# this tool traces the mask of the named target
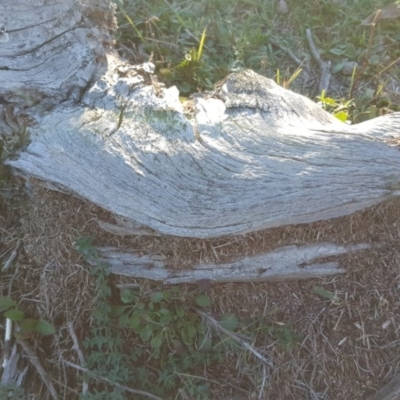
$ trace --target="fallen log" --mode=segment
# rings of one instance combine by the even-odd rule
[[[307,223],[346,215],[397,195],[400,182],[400,152],[384,141],[400,134],[400,114],[396,113],[354,126],[349,126],[338,121],[310,100],[280,87],[270,80],[249,71],[231,75],[215,98],[197,100],[197,113],[189,118],[185,116],[175,88],[163,89],[158,94],[153,86],[143,85],[135,69],[131,78],[122,78],[116,74],[118,67],[110,58],[107,74],[99,79],[84,97],[80,106],[61,105],[40,120],[40,124],[31,129],[30,144],[20,157],[8,163],[22,173],[58,185],[63,189],[97,204],[117,215],[164,234],[203,238],[243,233],[290,224]]]
[[[77,2],[70,0],[32,9],[28,18],[13,22],[5,9],[5,25],[9,32],[9,41],[2,44],[0,77],[5,84],[0,91],[0,96],[10,104],[34,105],[35,126],[30,129],[30,144],[19,158],[8,163],[21,173],[53,183],[114,213],[163,234],[204,238],[249,232],[288,224],[305,223],[342,216],[397,195],[400,182],[400,154],[384,141],[400,134],[400,114],[396,113],[354,126],[341,123],[310,100],[280,87],[270,80],[248,71],[231,75],[215,96],[196,99],[195,114],[186,116],[176,88],[167,89],[147,83],[151,68],[128,66],[109,51],[110,33],[114,28],[111,6],[99,1]],[[43,108],[54,106],[53,111],[43,116]],[[29,8],[28,2],[20,1],[21,7]],[[50,29],[43,30],[43,18]],[[34,38],[30,42],[24,41],[27,36]]]
[[[271,80],[248,70],[230,75],[216,92],[196,96],[190,103],[182,104],[176,87],[166,88],[155,80],[151,63],[133,67],[120,59],[112,48],[112,34],[116,27],[113,6],[106,0],[35,2],[16,0],[14,7],[0,6],[7,41],[0,42],[0,78],[4,84],[0,89],[0,127],[5,137],[15,135],[18,127],[28,129],[29,141],[16,158],[6,160],[15,173],[40,180],[50,188],[63,191],[101,206],[123,222],[115,226],[102,224],[106,230],[114,229],[117,234],[170,235],[197,238],[210,238],[247,233],[269,228],[342,217],[400,194],[400,152],[390,142],[400,134],[400,113],[395,113],[353,126],[342,123],[309,99],[281,87]],[[263,274],[238,269],[240,278],[263,279]],[[204,278],[220,267],[199,267]],[[288,276],[298,275],[298,262]],[[245,259],[249,265],[258,265],[255,259]],[[222,280],[235,279],[221,272]],[[170,278],[163,271],[161,280]],[[14,18],[16,8],[21,18]]]

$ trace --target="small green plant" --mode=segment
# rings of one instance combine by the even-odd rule
[[[285,351],[289,351],[294,348],[302,337],[299,333],[295,332],[289,324],[270,322],[270,317],[278,312],[279,308],[273,308],[265,316],[254,318],[249,320],[245,330],[254,341],[260,341],[264,342],[272,339],[276,341]]]
[[[327,96],[324,90],[317,98],[319,100],[318,104],[320,104],[324,110],[328,111],[342,122],[348,122],[350,118],[351,111],[354,104],[353,100],[344,101],[339,99],[339,101],[329,97],[325,97]]]
[[[289,78],[286,78],[286,75],[282,78],[280,70],[278,68],[277,70],[275,79],[277,84],[280,85],[286,89],[289,89],[291,85],[297,78],[300,74],[302,70],[302,68],[297,68],[290,76]]]
[[[122,289],[120,293],[120,298],[123,305],[112,306],[110,317],[117,319],[118,328],[129,328],[139,335],[140,339],[149,346],[153,357],[165,359],[171,350],[180,351],[186,346],[192,351],[204,345],[208,340],[206,336],[207,329],[198,314],[187,306],[182,304],[182,298],[178,287],[174,287],[168,290],[156,291],[145,299],[141,298],[138,290]],[[211,306],[211,300],[207,295],[198,294],[188,299],[190,303],[203,307]]]
[[[19,331],[15,333],[15,336],[22,339],[30,338],[37,333],[44,335],[51,335],[55,333],[55,329],[53,325],[47,321],[42,319],[38,319],[27,317],[23,311],[17,308],[16,303],[11,297],[8,296],[0,298],[0,312],[3,313],[4,317],[18,324]]]
[[[202,379],[192,375],[216,361],[221,361],[224,348],[213,344],[211,331],[195,311],[196,307],[206,308],[212,306],[210,297],[196,289],[182,297],[179,288],[175,287],[164,290],[158,290],[146,295],[135,289],[122,289],[115,293],[108,284],[109,266],[101,261],[91,239],[83,238],[76,242],[78,250],[93,266],[91,271],[96,279],[98,292],[97,303],[92,315],[93,321],[90,335],[84,340],[84,347],[87,351],[86,366],[93,375],[105,376],[113,383],[128,385],[137,389],[151,392],[164,398],[175,398],[169,395],[180,388],[193,395],[195,399],[204,400],[208,398],[208,385]],[[90,393],[81,398],[87,400],[111,399],[115,400],[124,398],[120,390],[92,385]],[[191,379],[184,378],[189,372]],[[183,379],[185,389],[181,388]]]
[[[177,65],[166,68],[161,68],[159,72],[160,74],[160,78],[168,84],[172,83],[176,84],[181,93],[185,95],[201,89],[211,89],[213,85],[209,78],[209,76],[211,69],[203,59],[203,52],[206,35],[206,29],[204,29],[200,40],[198,48],[192,48]]]

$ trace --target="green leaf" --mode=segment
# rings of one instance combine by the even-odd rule
[[[144,341],[148,341],[151,337],[153,333],[153,329],[151,325],[147,325],[141,330],[140,334],[140,338]]]
[[[209,352],[213,349],[212,340],[208,338],[203,337],[199,342],[198,350],[202,352]]]
[[[165,326],[170,324],[171,319],[170,315],[164,315],[160,318],[159,322],[161,326]]]
[[[49,322],[42,319],[39,319],[37,322],[35,330],[43,335],[51,335],[55,333],[56,331],[55,327]]]
[[[332,300],[336,299],[336,295],[328,291],[321,287],[317,286],[313,288],[314,292],[322,297],[326,298],[327,299]]]
[[[174,339],[170,342],[172,342],[172,345],[174,349],[178,352],[182,352],[184,349],[184,347],[181,341],[176,339]]]
[[[207,329],[205,325],[201,322],[195,324],[196,328],[198,334],[204,334]]]
[[[345,122],[347,121],[349,116],[347,111],[340,111],[333,114],[333,115],[340,120],[340,121]]]
[[[331,54],[337,55],[341,55],[345,54],[345,49],[333,48],[329,50]]]
[[[128,326],[129,322],[130,319],[128,314],[124,314],[118,318],[118,327],[122,329]]]
[[[150,299],[151,302],[156,303],[162,301],[164,298],[164,294],[161,292],[156,292],[151,294]]]
[[[346,62],[342,62],[335,64],[332,68],[332,74],[335,74],[341,72]]]
[[[381,59],[381,57],[377,54],[370,56],[369,63],[372,65],[378,65],[380,63]]]
[[[177,314],[179,318],[183,318],[185,314],[185,311],[182,306],[178,305],[177,307],[176,305],[176,314]]]
[[[13,307],[17,304],[16,303],[15,301],[10,298],[12,297],[7,296],[5,297],[0,297],[0,312],[2,312],[6,310],[11,307]]]
[[[28,318],[23,320],[20,326],[21,333],[24,335],[30,333],[32,333],[36,331],[36,327],[38,323],[38,320],[32,318]]]
[[[157,348],[161,347],[162,343],[162,339],[160,335],[155,336],[152,340],[151,339],[150,346],[153,348]]]
[[[334,99],[327,97],[325,97],[323,101],[323,103],[329,105],[334,106],[336,105],[336,101]]]
[[[126,306],[112,306],[111,309],[110,316],[111,318],[115,318],[121,316],[124,312],[126,308]]]
[[[135,328],[140,325],[141,319],[142,318],[138,315],[134,315],[130,317],[128,323],[129,327],[134,328]]]
[[[208,295],[202,294],[198,294],[200,295],[195,296],[195,301],[198,306],[203,307],[210,307],[211,305],[211,299]]]
[[[236,316],[230,313],[226,313],[222,315],[220,320],[219,322],[222,327],[230,331],[232,331],[236,329],[238,325],[238,320]]]
[[[23,311],[17,309],[13,309],[4,313],[4,316],[12,321],[22,321],[25,317],[25,315]]]
[[[131,303],[136,300],[137,300],[138,296],[138,293],[129,289],[121,289],[120,292],[120,297],[122,302],[126,304]]]
[[[161,293],[163,293],[164,299],[164,300],[168,300],[172,298],[171,297],[173,296],[173,294],[171,290],[165,290]]]
[[[194,339],[196,336],[196,327],[191,323],[190,323],[185,326],[185,330],[187,334],[187,335],[190,339]]]

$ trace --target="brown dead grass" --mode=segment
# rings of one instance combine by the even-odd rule
[[[214,398],[270,399],[361,399],[374,392],[398,372],[400,360],[399,274],[400,256],[400,200],[394,199],[344,218],[305,225],[291,226],[236,237],[202,240],[172,237],[118,237],[99,231],[97,219],[113,222],[112,216],[95,206],[67,195],[42,189],[33,184],[29,196],[17,195],[7,203],[4,215],[0,216],[0,262],[4,263],[19,242],[18,256],[14,264],[13,275],[4,276],[0,286],[0,295],[6,295],[12,278],[12,296],[20,301],[20,306],[32,315],[52,321],[57,327],[57,334],[50,338],[36,337],[31,343],[46,369],[51,375],[62,399],[76,398],[80,373],[65,369],[60,362],[61,357],[77,362],[67,327],[68,321],[73,323],[79,340],[83,340],[90,327],[90,312],[96,297],[95,286],[88,267],[75,250],[74,241],[83,236],[95,236],[97,244],[134,249],[139,252],[166,255],[171,268],[188,268],[199,262],[223,263],[244,255],[254,255],[283,245],[328,242],[341,244],[372,243],[371,250],[342,256],[337,259],[347,271],[345,275],[315,280],[272,283],[213,284],[210,292],[213,300],[215,313],[232,312],[240,318],[243,336],[275,365],[268,369],[247,352],[227,354],[225,362],[205,370],[203,377],[211,382]],[[124,277],[112,277],[113,283],[138,282],[143,292],[153,291],[160,284]],[[314,292],[317,285],[336,295],[334,300],[327,300]],[[298,335],[298,340],[289,341],[282,333],[283,326]],[[40,391],[40,380],[32,370],[30,383]],[[271,335],[271,327],[275,328],[277,335]],[[189,286],[182,286],[184,292]]]

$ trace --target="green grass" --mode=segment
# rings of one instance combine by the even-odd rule
[[[287,80],[298,67],[283,49],[288,48],[313,71],[314,81],[319,79],[319,68],[311,57],[305,34],[306,28],[311,28],[315,44],[323,60],[331,61],[334,74],[340,84],[341,90],[333,89],[329,96],[349,101],[348,93],[353,94],[361,82],[366,83],[373,93],[363,97],[363,91],[357,92],[356,110],[366,103],[370,106],[378,102],[376,93],[382,78],[380,72],[392,73],[390,64],[400,57],[398,19],[380,21],[375,28],[360,26],[361,22],[378,8],[388,4],[388,0],[313,0],[305,2],[288,1],[289,13],[283,15],[276,12],[276,1],[269,0],[262,2],[251,0],[240,1],[214,0],[189,1],[145,0],[117,0],[120,29],[116,37],[122,53],[129,56],[130,61],[137,63],[150,60],[155,63],[160,80],[169,85],[177,85],[183,96],[199,91],[212,89],[212,85],[238,69],[249,68],[274,79],[277,71]],[[188,61],[199,46],[205,27],[207,31],[203,53],[195,68],[190,70],[182,68],[182,64]],[[346,61],[355,61],[363,68],[353,82],[349,76],[341,76],[342,67]],[[311,82],[306,88],[294,88],[313,98],[322,94],[314,92],[318,84]],[[357,87],[351,88],[352,82]]]

